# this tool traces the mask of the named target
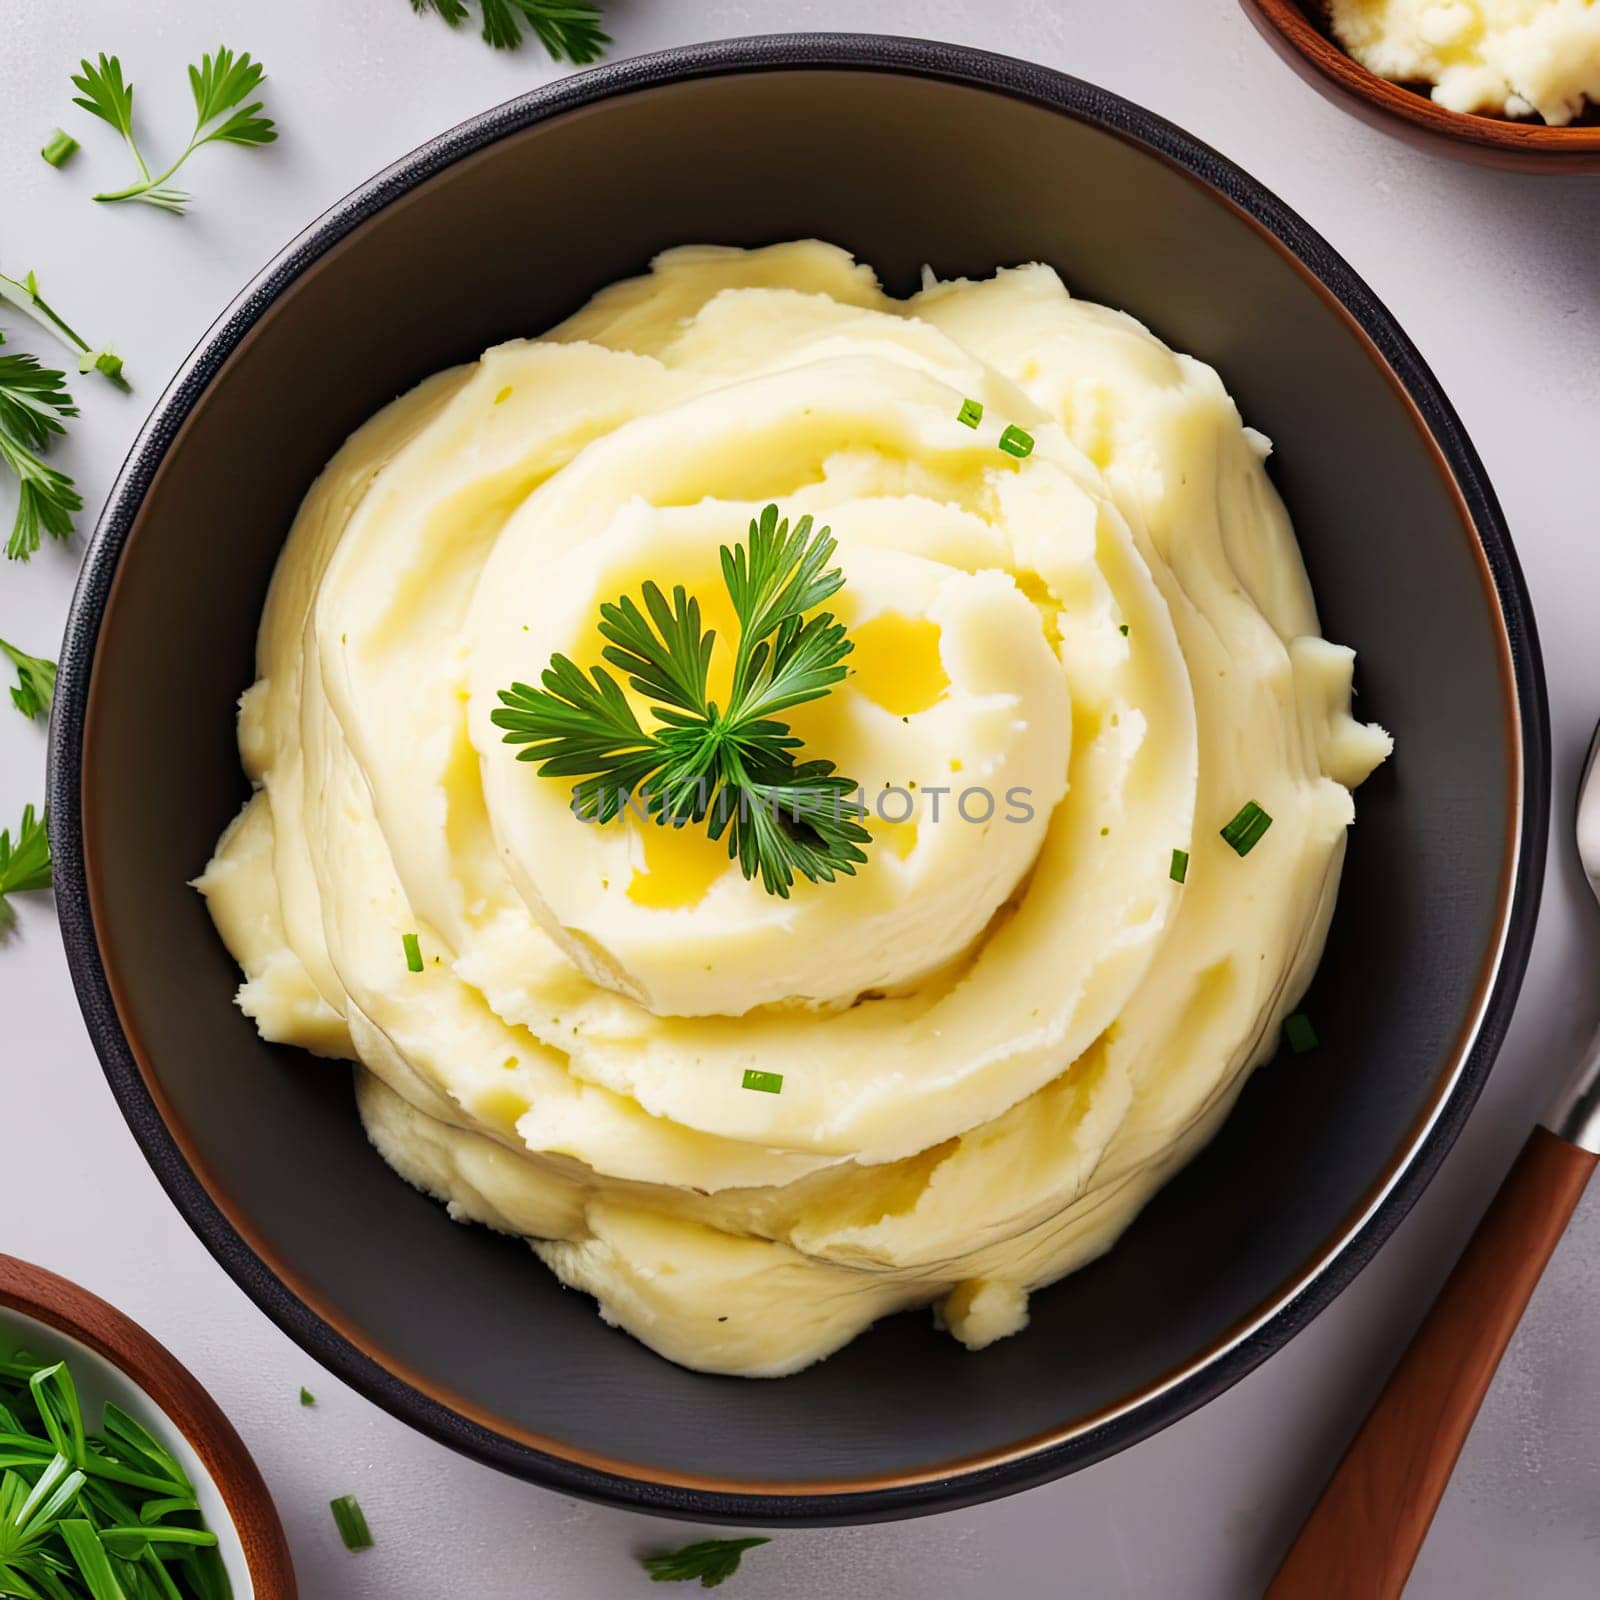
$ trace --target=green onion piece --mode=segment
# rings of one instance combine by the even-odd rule
[[[984,406],[981,402],[971,398],[964,398],[957,414],[957,421],[972,429],[977,428],[984,414]]]
[[[424,972],[424,964],[420,948],[419,936],[414,932],[408,932],[403,935],[402,941],[408,970],[414,973]]]
[[[302,1386],[299,1392],[300,1404],[304,1407],[314,1406],[316,1402],[313,1394],[306,1388]]]
[[[330,1505],[334,1520],[347,1551],[357,1551],[372,1548],[374,1541],[362,1509],[353,1495],[345,1495],[331,1501]]]
[[[75,154],[80,148],[79,142],[60,128],[56,128],[40,152],[43,159],[53,167],[59,168]]]
[[[1001,450],[1019,459],[1025,458],[1031,454],[1034,446],[1033,436],[1025,430],[1011,423],[1004,429],[998,442]]]
[[[84,1586],[96,1600],[106,1599],[123,1593],[105,1547],[91,1522],[86,1519],[74,1518],[60,1520],[55,1526]]]
[[[1185,883],[1189,861],[1189,853],[1183,849],[1174,848],[1171,855],[1170,874],[1172,881],[1181,884]]]
[[[1313,1025],[1306,1013],[1300,1012],[1287,1017],[1283,1025],[1283,1037],[1295,1054],[1304,1054],[1316,1048],[1320,1041]]]
[[[776,1094],[782,1092],[783,1074],[750,1069],[746,1069],[743,1074],[742,1085],[744,1089]]]
[[[1130,632],[1130,627],[1126,622],[1120,625],[1119,630],[1120,634],[1124,637],[1128,636]]]
[[[1261,839],[1272,823],[1272,818],[1252,799],[1220,830],[1221,838],[1241,857],[1247,855]]]

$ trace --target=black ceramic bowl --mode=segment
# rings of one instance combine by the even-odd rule
[[[469,1455],[550,1486],[651,1510],[725,1521],[845,1521],[948,1508],[1061,1475],[1151,1433],[1237,1380],[1332,1300],[1413,1202],[1462,1125],[1504,1031],[1532,936],[1547,813],[1547,719],[1532,620],[1509,540],[1477,457],[1416,351],[1356,275],[1313,231],[1238,169],[1152,114],[1064,76],[970,50],[890,39],[810,36],[699,46],[590,71],[488,113],[406,158],[313,225],[227,311],[161,400],[116,485],[88,555],[62,658],[50,786],[62,925],[85,1016],[123,1110],[173,1200],[237,1281],[295,1340],[379,1404]],[[925,261],[947,276],[1037,259],[1220,369],[1249,420],[1268,432],[1330,635],[1359,648],[1363,709],[1396,731],[1398,754],[1363,791],[1337,922],[1312,998],[1323,1048],[1260,1071],[1215,1144],[1157,1198],[1107,1258],[1036,1297],[1028,1331],[976,1356],[934,1332],[926,1313],[896,1317],[801,1376],[755,1383],[683,1372],[601,1323],[587,1297],[563,1291],[519,1243],[461,1227],[394,1177],[365,1143],[346,1070],[261,1043],[230,1001],[237,977],[189,880],[244,797],[233,727],[266,586],[300,496],[345,435],[400,390],[496,341],[541,330],[666,246],[695,240],[755,244],[809,235],[840,242],[908,291]]]

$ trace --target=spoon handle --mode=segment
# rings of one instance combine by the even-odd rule
[[[1364,1600],[1389,1600],[1400,1595],[1498,1363],[1597,1162],[1597,1155],[1536,1126],[1462,1255],[1266,1591],[1269,1600],[1362,1596]]]

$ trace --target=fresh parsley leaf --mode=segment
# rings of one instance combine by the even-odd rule
[[[13,703],[22,714],[31,719],[48,714],[52,704],[57,671],[55,662],[30,655],[0,637],[0,654],[10,658],[19,675],[19,682],[10,692]]]
[[[737,1539],[711,1539],[689,1544],[675,1551],[641,1558],[641,1562],[653,1582],[686,1582],[698,1579],[703,1588],[716,1588],[738,1570],[744,1551],[769,1543],[769,1537],[751,1536]]]
[[[137,201],[182,214],[191,196],[169,182],[197,148],[213,142],[260,146],[278,138],[272,119],[262,116],[262,101],[244,104],[265,79],[265,69],[247,53],[240,55],[220,46],[214,56],[208,53],[187,69],[196,111],[195,128],[179,157],[158,174],[153,175],[132,131],[133,87],[124,81],[119,59],[101,54],[97,64],[82,60],[80,73],[71,80],[82,93],[74,102],[117,129],[128,145],[138,167],[139,180],[118,191],[98,193],[94,198],[103,202]]]
[[[112,126],[124,139],[138,160],[139,154],[132,136],[133,86],[124,81],[120,59],[100,53],[97,66],[84,58],[80,64],[80,74],[72,76],[71,81],[81,92],[72,102]]]
[[[188,74],[197,114],[197,127],[203,127],[224,113],[239,105],[255,92],[265,77],[265,68],[247,53],[237,57],[227,47],[219,47],[215,57],[205,54],[199,67],[189,65]]]
[[[856,820],[864,811],[851,797],[858,787],[853,780],[834,776],[832,762],[816,761],[801,765],[750,770],[718,791],[707,830],[714,841],[727,834],[729,855],[737,861],[745,879],[760,875],[765,891],[785,898],[796,874],[814,882],[832,882],[837,875],[854,875],[855,865],[867,859],[860,846],[870,842],[870,834]]]
[[[43,368],[32,354],[21,352],[0,354],[0,429],[15,436],[28,448],[38,451],[46,448],[52,438],[65,432],[60,419],[78,416],[78,412],[65,385],[65,374],[57,370]]]
[[[39,458],[52,439],[64,433],[61,419],[78,415],[61,371],[43,368],[30,353],[0,353],[0,463],[9,468],[19,483],[18,505],[6,554],[12,559],[26,561],[41,543],[41,530],[56,538],[67,538],[72,533],[72,515],[83,506],[72,480]]]
[[[72,534],[72,514],[82,508],[82,501],[69,477],[41,461],[0,430],[0,459],[17,477],[19,484],[18,506],[5,552],[10,559],[26,561],[41,544],[41,529],[53,538],[66,539]]]
[[[643,584],[640,603],[627,596],[599,608],[603,659],[651,704],[655,727],[643,728],[616,677],[601,664],[585,671],[559,653],[541,675],[542,690],[518,681],[502,692],[491,719],[546,778],[576,778],[572,808],[583,821],[610,823],[642,792],[644,813],[660,825],[703,824],[750,880],[759,877],[766,892],[786,898],[797,875],[818,883],[853,874],[869,841],[856,784],[824,759],[797,760],[801,742],[776,714],[824,696],[848,674],[843,662],[853,648],[845,627],[828,612],[811,612],[840,589],[844,575],[827,566],[837,543],[807,515],[791,526],[771,504],[750,524],[747,543],[721,551],[723,578],[740,627],[726,708],[709,699],[708,675],[715,634],[703,627],[700,604],[678,585],[669,600],[653,581]]]
[[[642,729],[616,680],[601,667],[592,668],[592,681],[568,658],[557,653],[542,676],[543,692],[520,682],[499,693],[503,706],[492,713],[493,723],[507,730],[504,742],[528,744],[518,759],[543,761],[541,775],[549,777],[584,776],[590,780],[574,790],[574,804],[585,821],[609,822],[620,814],[626,795],[632,794],[667,763],[662,739]]]
[[[602,29],[599,6],[592,0],[479,0],[482,17],[482,37],[494,48],[511,49],[520,46],[524,27],[533,33],[553,59],[583,66],[599,59],[612,40]],[[469,14],[465,0],[410,0],[418,15],[433,11],[449,25],[456,28]]]
[[[71,327],[39,293],[36,275],[30,270],[22,279],[13,279],[0,272],[0,302],[8,303],[50,332],[78,355],[78,369],[81,375],[97,370],[125,391],[130,387],[123,375],[123,361],[109,346],[96,350]]]
[[[469,12],[464,0],[410,0],[415,14],[423,15],[431,10],[438,15],[452,28],[456,27],[469,16]]]
[[[10,830],[0,830],[0,926],[7,922],[11,914],[5,898],[10,894],[48,889],[52,882],[52,867],[48,836],[47,815],[36,816],[33,805],[24,808],[14,845]]]

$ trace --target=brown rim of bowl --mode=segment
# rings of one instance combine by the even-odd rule
[[[1356,108],[1372,114],[1372,120],[1400,119],[1404,130],[1469,146],[1479,159],[1548,172],[1600,171],[1600,125],[1556,126],[1451,110],[1412,88],[1382,78],[1354,60],[1313,19],[1303,0],[1240,0],[1261,33],[1319,86],[1356,103]]]
[[[1462,1127],[1506,1030],[1532,940],[1544,863],[1549,794],[1548,715],[1532,611],[1502,517],[1477,455],[1421,357],[1357,274],[1293,212],[1227,160],[1159,117],[1089,84],[1032,64],[956,46],[878,36],[816,34],[725,41],[642,56],[559,81],[481,115],[420,148],[330,210],[276,259],[220,318],[159,400],[112,492],[86,557],[64,643],[52,731],[49,786],[62,934],[88,1028],[124,1114],[169,1195],[211,1251],[262,1309],[317,1359],[382,1407],[443,1443],[490,1465],[560,1490],[660,1514],[722,1522],[840,1523],[939,1511],[1048,1480],[1135,1443],[1230,1387],[1328,1304],[1368,1261],[1417,1197]],[[725,73],[807,69],[881,71],[966,84],[1069,115],[1154,155],[1224,204],[1275,248],[1346,324],[1400,398],[1454,498],[1496,628],[1507,747],[1508,836],[1497,900],[1498,939],[1478,976],[1473,1007],[1433,1095],[1397,1156],[1313,1259],[1201,1354],[1093,1415],[990,1452],[891,1477],[752,1484],[659,1470],[583,1452],[505,1422],[409,1369],[272,1256],[217,1174],[206,1170],[164,1096],[95,938],[100,881],[86,850],[80,763],[92,742],[95,643],[106,612],[115,603],[119,560],[145,497],[199,397],[274,298],[376,211],[495,139],[617,94]]]
[[[219,1490],[239,1539],[257,1600],[296,1600],[297,1588],[287,1541],[267,1486],[237,1431],[202,1385],[159,1341],[108,1302],[51,1271],[0,1253],[0,1305],[89,1347],[132,1381],[194,1449]]]

